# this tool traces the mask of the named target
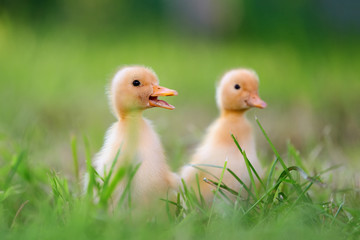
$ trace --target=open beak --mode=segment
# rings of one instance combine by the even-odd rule
[[[174,96],[178,95],[177,91],[173,90],[163,87],[156,85],[157,86],[153,86],[153,92],[149,99],[149,102],[150,106],[155,107],[159,107],[171,110],[175,109],[175,107],[162,100],[159,100],[158,97],[163,96]]]
[[[251,93],[247,101],[246,102],[249,107],[253,107],[262,108],[260,109],[266,108],[267,104],[261,99],[257,93],[253,93],[252,95]]]

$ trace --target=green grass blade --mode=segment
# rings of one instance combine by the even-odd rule
[[[210,172],[204,169],[205,168],[200,168],[199,166],[211,167],[216,168],[220,168],[222,169],[223,167],[215,165],[207,164],[189,164],[189,166],[191,166],[199,170],[208,174],[218,180],[219,180],[219,178]]]
[[[50,174],[51,187],[55,202],[58,202],[61,197],[63,200],[63,197],[58,185],[57,176],[55,173],[56,172],[51,171]]]
[[[273,151],[276,156],[279,160],[279,161],[283,168],[291,179],[290,173],[288,172],[286,164],[285,164],[280,155],[271,141],[261,124],[257,117],[255,118],[258,125],[263,134]]]
[[[302,169],[296,166],[292,166],[288,168],[287,171],[284,170],[280,175],[275,185],[276,186],[273,190],[271,194],[269,194],[266,205],[265,211],[267,211],[274,200],[275,194],[279,186],[282,182],[286,182],[286,177],[288,173],[287,172],[294,171],[295,171],[299,172],[302,177],[312,183],[314,183],[318,181],[313,178],[309,177]],[[306,192],[303,191],[300,193],[298,198],[303,198]],[[311,187],[311,186],[312,185],[308,186]]]
[[[92,166],[91,156],[89,143],[87,138],[84,135],[83,139],[85,147],[86,161],[87,172],[89,177],[89,180],[87,188],[87,193],[88,197],[92,198],[93,196],[93,189],[96,184],[96,181],[94,169]]]
[[[253,193],[246,185],[231,169],[227,168],[225,169],[239,182],[246,191],[250,197],[251,196],[254,200],[257,200],[257,198]],[[204,169],[199,167],[199,166],[203,166],[217,168],[224,168],[216,165],[206,164],[189,164],[189,166],[191,166],[210,175],[215,179],[219,181],[219,178],[215,176],[215,175],[208,171]],[[207,180],[209,180],[208,178]]]
[[[103,186],[102,190],[105,191],[106,191],[107,188],[109,183],[114,170],[115,166],[120,154],[120,151],[121,147],[117,152],[115,157],[112,162],[112,164],[110,168],[109,173],[104,176]]]
[[[236,196],[239,195],[237,194],[239,193],[234,190],[230,188],[226,185],[223,183],[221,183],[220,186],[221,189],[223,189]],[[210,179],[206,179],[205,177],[204,181],[209,184],[213,186],[217,187],[219,183],[214,181]]]
[[[166,202],[175,206],[178,206],[178,204],[177,202],[172,201],[167,198],[168,199],[160,198],[159,200]],[[182,209],[182,207],[180,204],[179,207],[181,207]]]
[[[16,194],[18,191],[18,187],[16,186],[10,186],[4,191],[0,191],[0,203],[1,203],[7,199],[9,197]]]
[[[305,171],[306,172],[308,172],[305,167],[301,160],[301,159],[298,152],[294,146],[294,145],[289,142],[288,142],[287,146],[289,154],[294,158],[295,162],[295,164]]]
[[[245,153],[240,146],[238,142],[233,134],[231,134],[231,136],[237,147],[242,155],[248,172],[250,179],[251,182],[254,187],[255,194],[257,198],[259,197],[259,193],[258,193],[257,189],[253,176],[250,166],[250,164],[247,158]]]
[[[195,178],[196,178],[197,188],[198,192],[201,205],[201,206],[205,206],[205,204],[206,204],[204,199],[201,193],[199,178],[198,173],[196,173]]]
[[[223,188],[220,187],[219,190],[220,195],[226,200],[227,204],[232,205],[233,205],[233,201],[223,192]]]
[[[5,180],[4,185],[4,189],[7,189],[9,187],[12,180],[19,167],[21,163],[24,159],[26,155],[25,151],[21,151],[19,155],[16,156],[15,162],[12,166]]]
[[[117,170],[112,180],[107,188],[106,188],[101,196],[100,201],[103,205],[106,205],[109,199],[116,188],[119,182],[125,177],[127,170],[127,166],[123,166],[118,169]]]
[[[298,197],[293,203],[290,208],[288,212],[288,214],[290,213],[293,208],[297,205],[300,200],[304,198],[305,194],[306,192],[307,194],[307,192],[313,184],[315,182],[310,182]]]
[[[256,202],[257,198],[252,192],[240,178],[234,173],[231,169],[227,168],[227,171],[239,182],[246,191],[250,197],[251,196]]]
[[[288,168],[278,152],[265,131],[257,117],[256,116],[256,121],[261,131],[272,149],[275,155],[278,159],[281,165],[285,171],[291,182],[294,186],[298,193],[301,193],[302,191],[300,187],[295,181],[292,177],[289,171],[288,172]]]
[[[130,173],[129,174],[128,180],[126,186],[122,195],[119,202],[120,204],[121,205],[125,199],[126,195],[128,198],[128,207],[131,208],[131,184],[134,177],[136,173],[141,165],[141,163],[137,163],[134,168],[129,167],[129,169],[128,169]]]
[[[166,202],[165,200],[166,206],[166,211],[168,218],[169,221],[172,221],[172,218],[170,210],[169,201],[168,202],[169,197],[168,190],[166,196]],[[162,200],[161,198],[160,200]]]
[[[333,225],[336,219],[343,207],[345,203],[345,196],[344,194],[343,200],[339,206],[330,224],[331,225]]]
[[[181,202],[180,193],[178,193],[177,196],[177,203],[176,201],[177,207],[175,213],[176,216],[179,216],[181,212],[185,211],[184,210],[182,206],[181,207]]]
[[[274,171],[275,173],[275,168],[278,161],[278,160],[277,156],[276,158],[273,162],[271,167],[270,170],[267,180],[266,188],[267,190],[270,185],[271,181],[273,177]]]
[[[290,169],[287,169],[287,171],[284,170],[280,175],[277,181],[276,180],[276,184],[269,189],[245,212],[244,216],[250,212],[253,209],[267,196],[268,196],[267,207],[268,207],[269,202],[271,203],[272,202],[276,191],[281,183],[287,178],[288,174],[289,171],[293,170],[295,170],[290,167]],[[270,201],[269,200],[270,198]]]
[[[265,190],[265,186],[262,180],[253,166],[249,160],[247,156],[245,151],[242,149],[237,140],[233,134],[231,134],[231,136],[236,145],[240,152],[243,156],[244,160],[248,170],[251,181],[254,186],[254,189],[257,194],[257,190],[256,186],[252,173],[253,172],[260,183],[263,187]],[[250,170],[251,168],[251,172]],[[258,197],[258,194],[257,195]]]
[[[193,201],[193,199],[189,190],[186,183],[185,183],[184,179],[181,179],[182,184],[183,188],[183,191],[180,191],[181,194],[183,199],[185,200],[185,203],[188,208],[192,209],[194,206],[195,201]]]
[[[77,140],[75,136],[72,136],[71,141],[72,156],[73,156],[74,169],[76,180],[78,184],[80,183],[79,172],[79,163],[77,151]]]
[[[207,225],[209,226],[213,212],[215,204],[216,198],[216,196],[220,188],[220,186],[222,182],[223,177],[226,169],[227,164],[227,160],[226,158],[224,165],[219,181],[215,192],[214,194],[213,203],[210,210],[209,216],[208,223]]]
[[[17,211],[13,219],[12,223],[10,227],[10,229],[13,229],[15,225],[17,219],[20,214],[20,213],[27,203],[29,203],[29,200],[25,200],[27,201],[23,202]]]

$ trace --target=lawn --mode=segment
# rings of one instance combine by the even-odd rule
[[[217,239],[221,238],[314,239],[358,239],[360,235],[359,156],[360,115],[359,104],[360,47],[357,43],[331,41],[299,43],[250,40],[211,40],[178,36],[159,31],[135,32],[126,35],[116,34],[104,37],[85,34],[75,28],[36,29],[1,20],[0,26],[0,236],[5,239],[109,239],[116,238],[151,239]],[[218,114],[214,100],[215,84],[224,72],[235,67],[244,66],[254,68],[260,76],[260,95],[268,104],[268,109],[249,112],[248,116],[256,131],[259,156],[268,172],[256,196],[240,200],[235,205],[222,199],[209,208],[197,201],[190,190],[181,192],[182,201],[177,205],[178,213],[168,212],[166,201],[161,201],[165,217],[149,217],[149,213],[139,214],[128,211],[119,211],[109,215],[106,205],[94,204],[93,196],[81,194],[77,173],[80,177],[86,172],[86,164],[101,147],[105,131],[115,119],[110,112],[106,95],[106,87],[117,68],[126,64],[139,64],[151,66],[159,76],[161,85],[177,90],[179,95],[168,100],[177,110],[151,109],[144,114],[153,122],[163,141],[171,168],[176,171],[185,164],[210,123]],[[80,173],[75,172],[74,159],[80,163]],[[257,116],[266,133],[262,131],[254,116]],[[267,133],[271,141],[266,140]],[[290,169],[291,179],[287,174]]]

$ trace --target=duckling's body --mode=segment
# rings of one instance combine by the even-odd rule
[[[133,166],[140,165],[131,182],[131,198],[133,203],[137,204],[146,205],[162,197],[166,198],[166,192],[170,189],[175,188],[177,183],[176,175],[170,171],[165,159],[164,151],[158,136],[147,119],[143,118],[142,113],[145,109],[155,105],[169,109],[173,109],[173,107],[165,102],[157,99],[157,96],[169,96],[178,94],[175,91],[158,86],[158,81],[156,75],[149,69],[142,67],[128,67],[119,71],[114,78],[110,91],[112,104],[117,117],[118,121],[111,126],[107,132],[104,145],[96,157],[94,165],[98,173],[102,176],[110,171],[112,164],[119,150],[119,155],[115,165],[115,172],[122,166]],[[120,198],[129,179],[120,182],[113,197],[113,203],[117,203]],[[160,89],[167,94],[159,93],[155,94],[156,89]],[[133,86],[134,81],[139,81],[141,85]]]
[[[256,154],[256,147],[251,124],[250,124],[245,115],[246,111],[251,107],[257,107],[262,108],[267,105],[257,95],[258,82],[257,77],[254,72],[244,69],[237,69],[225,74],[218,88],[217,95],[218,104],[221,112],[220,117],[210,126],[204,139],[193,155],[190,165],[183,168],[181,176],[190,187],[197,189],[196,176],[198,173],[201,193],[207,202],[211,203],[213,196],[212,190],[216,188],[203,181],[204,178],[219,182],[214,176],[220,179],[222,169],[218,168],[203,166],[197,166],[205,171],[199,170],[191,165],[208,164],[223,167],[227,159],[227,168],[231,169],[245,184],[249,184],[249,175],[242,155],[232,139],[231,134],[235,136],[240,146],[246,153],[249,160],[256,170],[261,175],[262,169]],[[241,187],[240,183],[228,172],[226,171],[223,177],[223,183],[234,190],[239,191]],[[235,197],[230,194],[229,197]]]
[[[256,170],[260,173],[262,170],[256,154],[256,150],[254,138],[252,134],[252,126],[243,114],[229,113],[224,113],[221,117],[214,122],[209,128],[204,141],[196,151],[192,158],[191,164],[195,165],[200,164],[208,164],[222,167],[227,159],[227,168],[229,168],[247,184],[249,183],[249,178],[246,166],[242,155],[232,139],[231,134],[232,134],[236,137],[239,144],[246,153],[250,161]],[[205,200],[206,200],[210,203],[213,198],[213,193],[211,192],[214,188],[202,180],[205,178],[210,179],[217,182],[217,179],[212,176],[212,174],[219,178],[220,178],[222,170],[221,168],[208,167],[204,166],[197,166],[211,173],[209,174],[204,171],[200,171],[192,166],[187,166],[183,169],[182,176],[187,184],[196,189],[195,174],[198,173],[201,192]],[[223,178],[223,182],[229,187],[237,191],[241,188],[240,184],[230,173],[226,171]]]
[[[132,181],[131,196],[136,203],[139,199],[143,204],[147,204],[155,197],[164,197],[167,190],[171,189],[176,187],[176,181],[175,176],[170,170],[165,159],[164,151],[159,138],[153,129],[150,123],[151,122],[141,117],[137,119],[122,119],[115,123],[109,128],[103,148],[96,158],[95,167],[98,173],[108,173],[119,150],[119,156],[115,165],[115,169],[125,165],[130,161],[133,166],[140,165]],[[121,182],[114,197],[114,202],[117,202],[127,182]],[[131,132],[127,132],[127,127],[134,124],[127,121],[136,121],[136,127],[138,129]]]

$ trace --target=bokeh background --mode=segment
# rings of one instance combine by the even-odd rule
[[[258,117],[280,151],[286,149],[287,142],[291,141],[309,163],[319,161],[326,165],[334,162],[346,164],[349,169],[359,169],[360,139],[360,2],[356,0],[337,1],[333,0],[272,1],[246,0],[146,0],[142,1],[120,0],[77,0],[1,0],[0,5],[0,140],[2,155],[10,154],[14,149],[26,149],[30,162],[36,166],[47,166],[72,175],[72,162],[70,140],[75,135],[80,141],[84,135],[89,139],[92,154],[96,153],[102,145],[105,131],[115,119],[110,112],[105,91],[108,83],[118,67],[127,64],[138,64],[150,66],[158,73],[161,85],[178,90],[179,96],[166,99],[176,106],[176,110],[153,109],[146,111],[145,115],[152,120],[164,143],[172,168],[176,170],[188,161],[188,157],[201,139],[207,127],[218,115],[215,100],[215,84],[224,72],[234,67],[247,67],[255,69],[260,77],[260,96],[269,103],[266,110],[251,110],[247,116],[253,122],[257,138],[259,154],[265,166],[272,158],[271,152],[255,124],[254,115]]]

